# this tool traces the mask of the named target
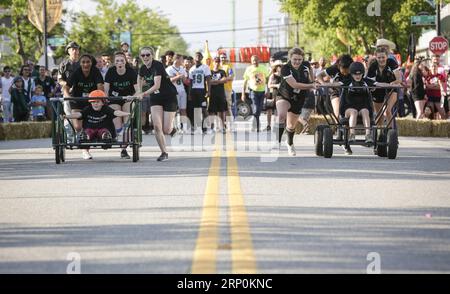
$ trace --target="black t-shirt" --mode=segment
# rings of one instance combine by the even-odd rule
[[[333,64],[333,65],[325,69],[326,74],[332,78],[334,82],[340,82],[347,83],[351,81],[351,76],[350,74],[346,75],[344,75],[340,72],[339,67],[337,64]]]
[[[49,96],[55,86],[55,81],[51,78],[47,76],[46,76],[43,81],[38,77],[35,80],[35,86],[39,85],[43,87],[44,96],[47,98],[49,98]]]
[[[343,111],[348,108],[366,108],[371,111],[372,107],[372,101],[370,92],[373,91],[369,88],[344,88],[342,92],[342,97],[341,101],[342,106],[341,110],[341,114],[344,114]],[[368,78],[364,78],[358,82],[352,79],[344,83],[343,82],[343,86],[352,87],[374,87],[378,83]]]
[[[211,97],[218,98],[225,98],[225,95],[224,84],[219,84],[217,85],[211,85]],[[227,76],[225,71],[220,69],[217,71],[211,70],[211,75],[212,73],[211,79],[214,80],[221,80],[222,78]]]
[[[142,91],[146,91],[154,86],[154,78],[157,76],[161,76],[161,84],[159,90],[158,90],[150,95],[150,98],[158,98],[175,96],[177,95],[177,91],[175,87],[171,81],[162,63],[153,59],[151,65],[149,69],[145,64],[140,67],[139,72],[139,76],[143,78],[147,84],[143,86]]]
[[[418,70],[416,74],[411,76],[412,84],[412,91],[411,89],[412,98],[415,100],[419,100],[423,99],[426,93],[422,75],[420,72],[420,70]]]
[[[98,68],[92,67],[90,72],[88,76],[84,76],[84,75],[80,67],[73,74],[68,81],[67,84],[72,90],[71,95],[74,97],[88,97],[89,93],[97,89],[97,84],[103,84],[103,78]]]
[[[396,79],[394,72],[394,68],[393,70],[387,63],[385,67],[381,72],[378,66],[378,62],[374,62],[369,68],[369,70],[367,74],[367,77],[377,82],[388,83],[394,82]],[[378,89],[373,92],[373,96],[378,98],[383,97],[386,95],[387,91],[386,89]],[[373,65],[375,64],[376,66]]]
[[[296,96],[303,98],[307,96],[308,90],[293,89],[286,81],[288,78],[293,77],[299,83],[303,83],[307,84],[311,83],[309,73],[309,68],[302,64],[298,70],[292,67],[291,63],[289,62],[281,67],[281,76],[282,78],[278,93],[285,99],[292,99]]]
[[[83,120],[83,129],[89,128],[96,129],[102,128],[106,128],[112,131],[116,128],[114,128],[113,120],[116,116],[114,114],[114,109],[106,105],[103,106],[99,111],[95,111],[92,107],[92,105],[85,107],[81,112],[82,116],[83,117],[79,118]]]
[[[109,91],[107,94],[109,97],[126,96],[130,96],[135,94],[135,90],[134,85],[137,84],[137,75],[135,71],[131,68],[127,66],[125,74],[119,75],[115,66],[109,68],[106,74],[105,78],[105,82],[110,84]]]
[[[389,57],[386,62],[386,66],[390,68],[392,71],[396,70],[399,66],[396,60],[390,57]],[[368,72],[372,72],[377,70],[378,66],[378,61],[375,59],[374,59],[369,66]]]
[[[73,62],[69,59],[65,59],[59,66],[58,75],[63,81],[67,82],[70,78],[70,77],[80,66],[79,61]]]

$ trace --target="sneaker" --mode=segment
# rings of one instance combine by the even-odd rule
[[[83,149],[82,154],[83,159],[88,160],[94,159],[93,158],[91,154],[90,154],[88,150],[84,150]]]
[[[168,154],[164,152],[158,157],[157,161],[161,162],[163,161],[167,161],[168,159]]]
[[[120,133],[117,133],[116,139],[118,142],[122,142],[123,140],[123,132],[118,132]]]
[[[368,144],[373,144],[373,139],[371,134],[367,134],[365,138],[365,143]]]
[[[270,132],[271,131],[271,127],[269,124],[266,128],[266,131]]]
[[[286,145],[288,150],[288,154],[291,156],[296,156],[296,151],[294,145],[289,145],[287,142]]]
[[[343,146],[343,148],[345,152],[346,155],[352,155],[352,151],[350,147]]]
[[[101,139],[104,141],[108,141],[108,142],[112,140],[112,136],[110,132],[108,131],[104,133],[103,132]]]
[[[124,149],[122,150],[120,155],[122,159],[130,159],[130,158],[129,154],[128,154],[126,149]]]
[[[213,132],[209,127],[206,131],[207,136],[208,135],[211,135]]]
[[[224,127],[224,129],[222,129],[222,133],[225,134],[227,133],[227,131]]]
[[[89,139],[87,134],[83,131],[82,131],[78,133],[77,132],[76,138],[77,136],[77,141],[81,143],[82,142],[87,142]]]
[[[356,140],[355,134],[350,134],[349,137],[348,142],[355,142]]]
[[[194,134],[203,134],[203,132],[200,128],[196,128],[194,132]]]

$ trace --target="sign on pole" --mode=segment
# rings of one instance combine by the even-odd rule
[[[51,37],[53,38],[48,38],[48,45],[51,46],[56,46],[54,47],[60,46],[64,46],[66,43],[66,39],[63,37]]]
[[[429,49],[433,54],[437,55],[441,55],[445,54],[448,50],[448,42],[444,37],[438,36],[432,39],[429,44]]]
[[[41,32],[44,33],[44,1],[46,1],[47,15],[47,33],[51,31],[61,20],[62,12],[63,5],[62,0],[28,0],[28,18],[33,25]]]
[[[436,16],[434,15],[418,15],[414,16],[411,16],[411,25],[418,26],[432,26],[436,24]]]

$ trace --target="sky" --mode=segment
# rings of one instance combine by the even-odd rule
[[[219,1],[215,0],[178,0],[174,1],[168,0],[136,0],[140,6],[159,10],[170,20],[171,24],[177,26],[180,32],[193,32],[214,30],[231,29],[232,25],[232,0],[226,0]],[[208,40],[210,50],[216,50],[219,46],[226,47],[232,47],[232,32],[217,32],[213,33],[193,34],[181,34],[189,45],[189,50],[193,52],[199,49],[203,49],[205,40]],[[236,29],[257,27],[258,23],[258,0],[236,0]],[[279,12],[279,7],[278,0],[263,0],[263,26],[273,26],[266,29],[266,34],[271,35],[277,35],[277,25],[282,23],[284,15]],[[257,44],[257,29],[238,32],[236,32],[236,47],[250,46]],[[95,12],[95,2],[88,0],[73,0],[64,2],[67,8],[76,11]],[[279,40],[275,37],[264,38],[262,42],[272,45],[273,42],[282,44],[285,39],[282,34]],[[115,1],[122,4],[125,0],[117,0]]]

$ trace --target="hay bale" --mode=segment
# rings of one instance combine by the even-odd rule
[[[418,120],[410,118],[399,118],[396,120],[400,136],[411,136],[424,137],[428,137],[432,136],[432,131],[433,126],[432,125],[429,121],[425,120]]]
[[[26,122],[14,123],[0,124],[0,140],[21,140],[26,139],[47,138],[51,137],[51,124],[50,120],[45,122]]]
[[[446,137],[450,138],[450,121],[442,120],[434,120],[432,121],[431,121],[433,133],[432,134],[433,137]]]

